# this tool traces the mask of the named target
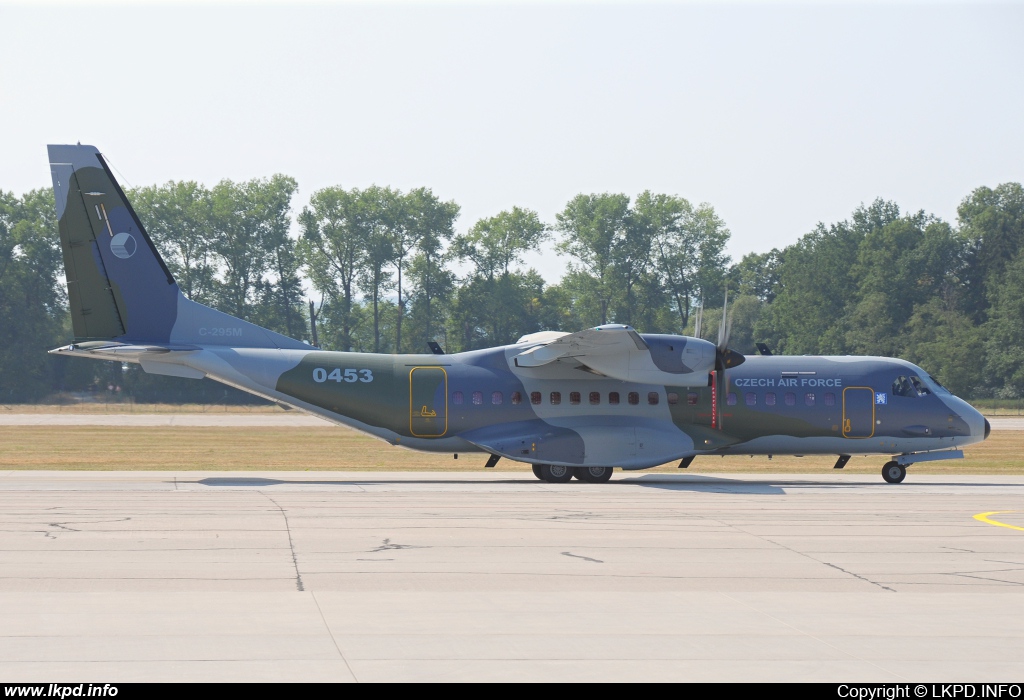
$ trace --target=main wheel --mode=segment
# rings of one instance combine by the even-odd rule
[[[565,483],[571,480],[573,475],[572,468],[566,466],[552,465],[542,465],[541,470],[541,478],[551,483]]]
[[[578,467],[574,468],[574,475],[578,480],[590,483],[600,483],[607,482],[612,476],[613,467],[601,467],[593,466],[591,467]]]
[[[542,469],[543,469],[543,465],[538,465],[534,464],[536,465],[532,465],[532,470],[534,474],[537,479],[544,480]]]
[[[884,480],[888,483],[899,483],[903,481],[906,475],[906,468],[895,461],[889,461],[882,467],[882,475]]]

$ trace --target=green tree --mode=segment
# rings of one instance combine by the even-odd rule
[[[999,398],[1019,398],[1024,396],[1024,250],[1005,266],[1000,285],[993,290],[989,321],[985,324],[987,359],[987,373]]]
[[[394,257],[390,218],[396,209],[397,194],[394,190],[374,185],[362,191],[359,197],[359,205],[366,223],[366,233],[364,243],[365,254],[358,277],[360,290],[369,297],[372,310],[373,344],[373,352],[381,352],[381,304],[384,294],[393,287],[391,272],[387,269]]]
[[[329,187],[314,192],[299,218],[300,233],[299,255],[312,286],[323,295],[330,306],[332,323],[339,331],[334,340],[323,343],[324,348],[351,351],[353,346],[353,332],[359,316],[356,307],[357,279],[366,258],[365,244],[370,228],[360,190],[347,191],[339,187]]]
[[[0,346],[0,401],[21,402],[39,399],[51,390],[56,379],[55,370],[64,370],[45,353],[65,337],[64,322],[67,315],[64,291],[58,282],[58,275],[63,271],[52,192],[47,189],[32,191],[20,197],[0,191],[0,322],[3,328],[3,341]]]
[[[638,219],[645,221],[652,230],[653,258],[657,273],[671,298],[672,305],[679,317],[677,329],[687,328],[691,311],[702,297],[708,305],[721,304],[729,258],[724,251],[731,234],[711,205],[705,203],[695,208],[684,198],[645,192],[638,197],[634,208]]]
[[[987,307],[998,288],[1007,265],[1016,258],[1024,246],[1024,187],[1019,183],[1003,183],[993,189],[984,186],[976,189],[957,207],[960,231],[967,244],[964,284],[966,289],[965,308],[977,321],[983,321]]]
[[[289,247],[290,207],[291,199],[297,189],[296,180],[279,174],[267,179],[255,179],[242,183],[225,180],[217,184],[211,192],[214,223],[213,248],[218,255],[221,266],[222,281],[218,284],[217,295],[218,307],[231,314],[247,320],[255,319],[258,300],[257,295],[266,274],[281,266],[279,249]]]
[[[133,206],[147,231],[156,244],[183,294],[193,301],[209,305],[215,303],[215,277],[217,270],[217,262],[214,250],[213,209],[212,195],[209,190],[193,181],[183,182],[171,181],[162,185],[137,188],[129,194]]]
[[[557,228],[564,236],[557,246],[558,251],[574,258],[568,265],[570,271],[583,273],[595,280],[594,291],[601,310],[600,324],[608,323],[610,309],[616,293],[614,269],[619,241],[624,238],[631,223],[630,199],[626,194],[606,194],[577,195],[566,206],[564,210],[556,215]]]
[[[523,254],[537,249],[549,236],[548,230],[535,211],[514,207],[493,217],[479,220],[467,233],[456,238],[453,245],[454,252],[459,258],[473,263],[476,273],[492,280],[502,274],[509,274],[513,265],[523,264]]]
[[[441,274],[437,268],[444,242],[450,240],[454,233],[454,222],[460,210],[455,201],[443,202],[427,188],[419,188],[399,197],[397,213],[392,217],[393,261],[397,275],[397,302],[396,347],[400,353],[402,346],[402,326],[406,311],[407,298],[403,293],[403,277],[414,260],[414,255],[418,252],[421,258],[415,283],[417,295],[424,303],[426,318],[424,343],[432,336],[432,305],[435,289],[434,276]]]

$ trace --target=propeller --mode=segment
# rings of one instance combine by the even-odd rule
[[[742,354],[728,348],[728,343],[731,330],[732,320],[728,315],[728,290],[726,290],[723,305],[723,312],[722,321],[719,327],[718,340],[716,347],[715,391],[717,404],[715,413],[717,418],[712,427],[723,430],[723,414],[722,407],[729,388],[727,373],[728,369],[738,366],[744,362],[745,358]]]

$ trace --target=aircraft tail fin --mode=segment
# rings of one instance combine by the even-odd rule
[[[86,145],[49,145],[48,150],[75,342],[103,340],[128,343],[224,345],[246,347],[308,348],[304,344],[186,299],[101,154],[95,147]]]
[[[77,341],[128,338],[158,340],[168,337],[176,314],[177,285],[98,150],[93,146],[49,145],[48,149],[74,334]]]

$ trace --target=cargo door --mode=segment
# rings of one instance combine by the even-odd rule
[[[434,367],[417,367],[411,369],[409,377],[410,389],[410,433],[417,437],[442,437],[447,431],[447,376],[444,368]]]
[[[869,387],[848,387],[843,390],[843,436],[849,438],[868,438],[873,436],[875,425],[875,395],[873,389]]]

